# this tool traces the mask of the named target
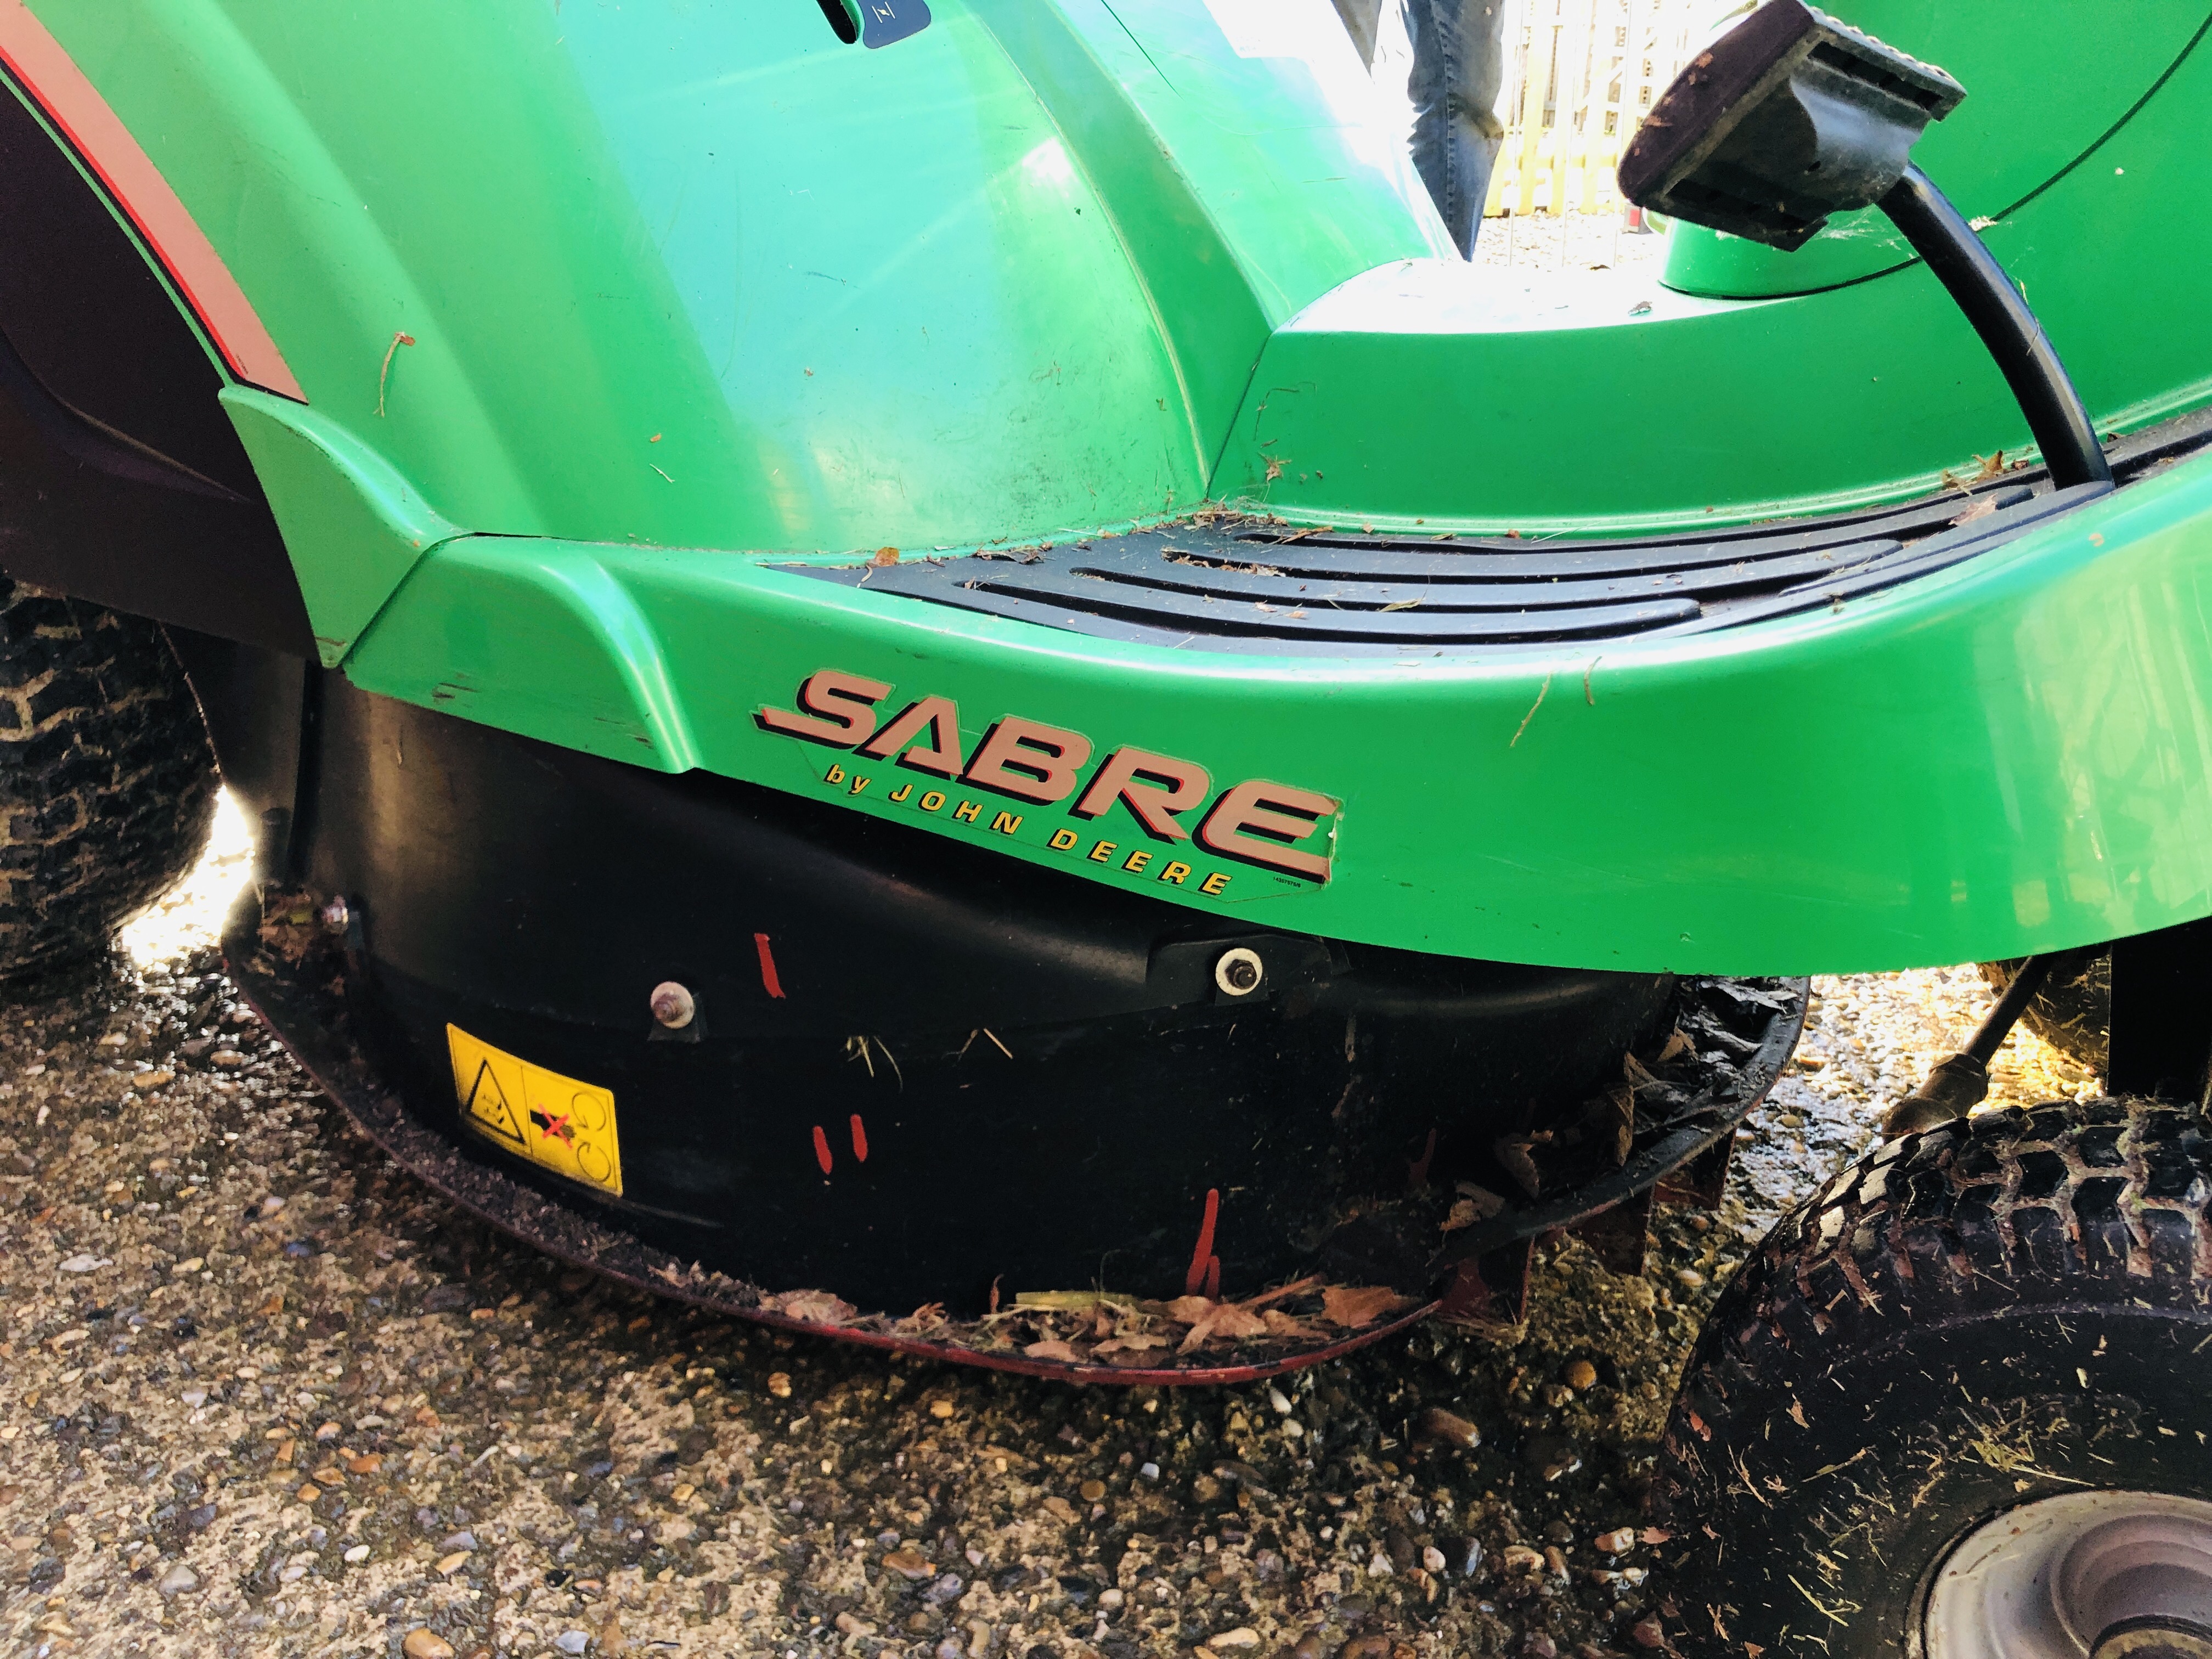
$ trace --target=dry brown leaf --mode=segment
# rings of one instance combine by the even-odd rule
[[[1263,1315],[1237,1304],[1221,1304],[1210,1321],[1215,1334],[1232,1338],[1243,1338],[1263,1334],[1267,1329]]]
[[[1663,1064],[1685,1053],[1693,1051],[1693,1042],[1678,1025],[1673,1029],[1658,1057],[1658,1062]]]
[[[1178,1297],[1166,1304],[1165,1311],[1168,1317],[1183,1324],[1196,1324],[1206,1319],[1215,1310],[1218,1304],[1204,1297],[1193,1295]]]
[[[787,1317],[823,1324],[840,1325],[848,1322],[857,1316],[858,1309],[831,1293],[820,1291],[800,1291],[781,1298],[780,1310]],[[767,1305],[778,1305],[771,1300]]]
[[[1479,1218],[1476,1203],[1472,1199],[1462,1198],[1455,1200],[1447,1216],[1440,1224],[1440,1231],[1448,1233],[1462,1230],[1474,1224]]]
[[[1355,1287],[1331,1286],[1323,1291],[1323,1319],[1346,1330],[1362,1328],[1387,1314],[1413,1305],[1412,1298],[1402,1297],[1387,1286]]]
[[[1527,1139],[1507,1137],[1498,1141],[1493,1149],[1495,1158],[1529,1197],[1538,1197],[1541,1184],[1540,1175],[1529,1152],[1534,1142]]]
[[[1320,1340],[1323,1334],[1291,1316],[1269,1308],[1261,1316],[1268,1334],[1282,1339],[1310,1341]]]
[[[1474,1218],[1479,1221],[1492,1218],[1507,1206],[1502,1197],[1472,1182],[1462,1181],[1455,1183],[1455,1189],[1461,1197],[1474,1205]]]
[[[1080,1363],[1082,1357],[1064,1340],[1048,1340],[1032,1343],[1024,1349],[1025,1356],[1033,1358],[1055,1360],[1068,1363]]]

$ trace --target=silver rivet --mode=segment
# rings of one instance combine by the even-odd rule
[[[696,1003],[692,994],[684,985],[674,981],[665,981],[654,987],[650,998],[651,1012],[657,1023],[666,1029],[679,1030],[691,1024],[696,1013]]]
[[[346,929],[350,919],[349,907],[343,896],[331,898],[321,907],[319,912],[319,919],[325,928],[332,933],[342,933]]]
[[[1264,972],[1261,958],[1249,948],[1237,947],[1224,952],[1217,961],[1214,972],[1215,983],[1223,994],[1235,998],[1249,994],[1260,986]]]

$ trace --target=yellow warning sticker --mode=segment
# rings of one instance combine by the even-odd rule
[[[457,1093],[465,1117],[487,1139],[568,1178],[621,1195],[623,1184],[613,1092],[530,1064],[449,1024],[447,1028]]]

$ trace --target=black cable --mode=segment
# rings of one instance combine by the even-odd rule
[[[2061,963],[2072,967],[2080,952],[2042,954],[2023,960],[2000,997],[1962,1051],[1973,1056],[1987,1066],[2026,1009]]]
[[[1964,1116],[1987,1097],[1989,1065],[2032,1000],[2053,975],[2075,973],[2109,947],[2100,945],[2034,956],[2021,962],[2002,995],[1962,1050],[1937,1062],[1917,1090],[1896,1103],[1884,1119],[1883,1132],[1887,1137],[1922,1130]]]
[[[2112,474],[2089,416],[2041,325],[2003,270],[1966,220],[1917,166],[1908,166],[1902,178],[1878,203],[1948,291],[1990,352],[2021,406],[2056,488],[2112,480]]]

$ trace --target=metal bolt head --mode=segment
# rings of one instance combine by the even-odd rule
[[[1225,952],[1216,962],[1214,973],[1215,983],[1224,994],[1233,997],[1248,996],[1260,986],[1265,971],[1261,959],[1253,950],[1238,946]]]
[[[350,920],[350,911],[347,901],[342,896],[336,896],[326,902],[319,910],[318,917],[323,927],[332,933],[343,933]]]
[[[652,1015],[659,1024],[671,1030],[679,1030],[690,1025],[696,1015],[696,1002],[692,993],[683,984],[674,981],[664,981],[654,988],[649,999]]]

